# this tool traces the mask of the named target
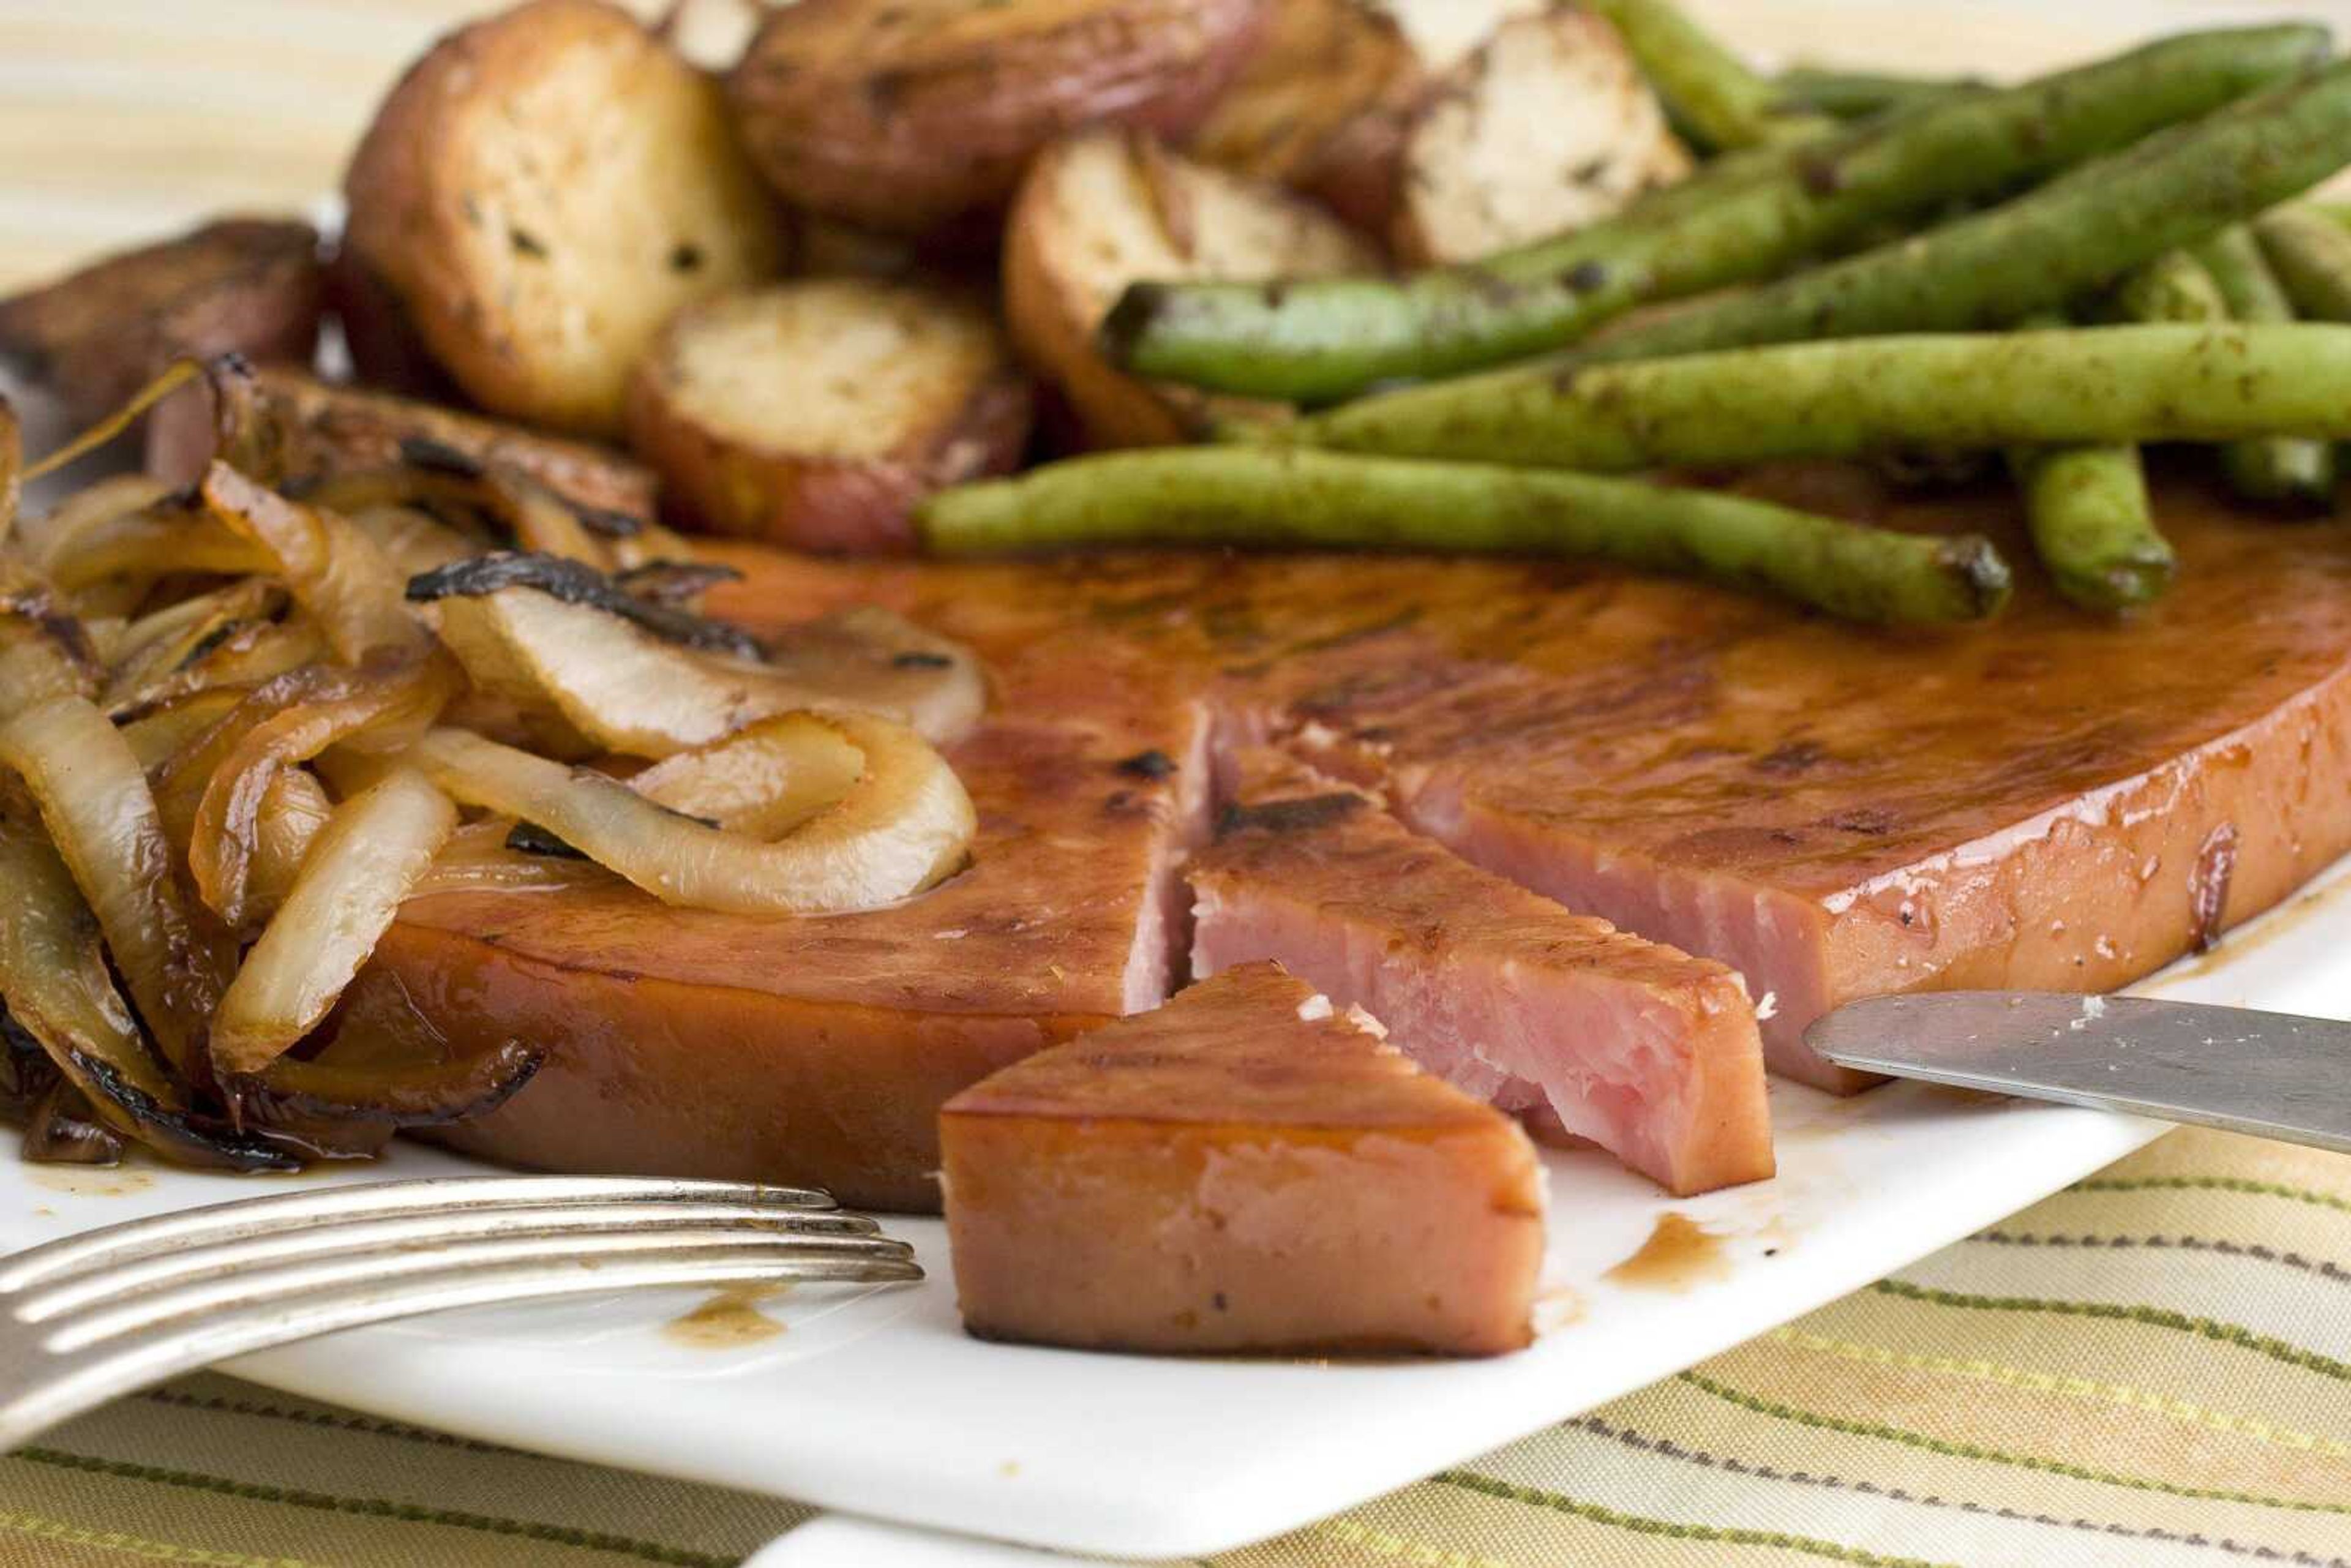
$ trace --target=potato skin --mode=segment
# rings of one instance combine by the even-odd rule
[[[176,357],[235,352],[257,361],[310,362],[326,296],[318,235],[307,223],[233,216],[212,222],[182,235],[101,259],[45,287],[0,301],[0,354],[52,388],[70,418],[88,423],[113,412]]]
[[[1171,444],[1195,439],[1215,420],[1276,412],[1283,405],[1205,394],[1189,388],[1145,381],[1112,367],[1095,347],[1096,327],[1118,292],[1081,275],[1094,268],[1097,228],[1116,203],[1163,235],[1168,256],[1153,266],[1151,275],[1176,278],[1217,276],[1196,263],[1197,251],[1217,249],[1217,235],[1196,231],[1221,221],[1229,209],[1201,198],[1213,192],[1272,221],[1275,242],[1238,261],[1226,276],[1252,277],[1375,268],[1379,253],[1322,208],[1279,188],[1193,162],[1140,132],[1097,130],[1064,139],[1043,151],[1029,167],[1008,222],[1001,271],[1006,320],[1024,358],[1053,388],[1092,448]],[[1112,172],[1113,159],[1123,189],[1113,195],[1092,188],[1096,176]]]
[[[354,156],[344,183],[350,212],[344,244],[351,287],[371,299],[381,342],[398,345],[411,331],[472,401],[495,413],[588,435],[618,434],[628,371],[668,315],[696,298],[775,275],[787,257],[781,217],[735,142],[720,90],[617,6],[597,0],[531,0],[444,38],[395,85]]]
[[[1086,124],[1127,124],[1180,137],[1198,122],[1238,70],[1274,0],[927,0],[882,5],[863,0],[806,0],[771,15],[728,79],[730,98],[752,156],[775,189],[798,206],[882,232],[929,235],[962,229],[1002,208],[1036,151],[1062,133]]]
[[[1035,412],[1030,382],[1005,342],[976,374],[941,367],[935,403],[900,423],[882,451],[854,455],[829,452],[797,433],[780,430],[764,440],[715,428],[684,402],[680,345],[698,334],[723,345],[732,314],[795,294],[814,298],[854,326],[868,311],[937,312],[966,331],[977,328],[996,339],[995,329],[967,303],[914,284],[840,279],[783,285],[758,295],[723,297],[679,314],[632,378],[627,423],[632,449],[661,476],[665,509],[679,525],[832,554],[911,553],[917,542],[909,514],[921,498],[948,485],[1012,470],[1025,448]],[[813,339],[793,357],[808,368],[805,399],[838,397],[824,365],[825,343]]]

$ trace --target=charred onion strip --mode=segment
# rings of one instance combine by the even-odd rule
[[[293,1162],[263,1144],[205,1127],[192,1114],[184,1088],[156,1063],[111,978],[99,940],[102,920],[94,916],[72,873],[35,822],[13,811],[0,817],[0,881],[9,891],[0,904],[0,988],[17,1023],[38,1042],[68,1085],[79,1092],[108,1125],[185,1163],[247,1168],[283,1167]]]
[[[756,660],[765,653],[758,642],[739,627],[695,615],[652,599],[641,599],[624,591],[614,580],[578,560],[546,552],[506,551],[477,556],[413,578],[406,584],[406,597],[415,602],[488,597],[509,589],[529,589],[565,603],[590,606],[630,622],[667,644]]]
[[[862,715],[828,715],[820,721],[836,727],[864,758],[860,779],[842,799],[773,844],[702,826],[646,799],[609,776],[563,766],[455,728],[432,730],[407,757],[459,800],[538,824],[665,904],[742,914],[817,914],[877,908],[925,889],[962,866],[976,823],[970,800],[950,768],[911,729]]]
[[[229,987],[213,1020],[210,1045],[214,1069],[224,1080],[259,1073],[319,1023],[361,967],[457,823],[456,807],[421,774],[402,768],[337,809],[308,850],[299,874]]]
[[[96,689],[99,658],[85,631],[44,584],[0,561],[0,719],[50,698],[64,695],[88,696]]]
[[[367,737],[389,750],[430,724],[458,689],[458,677],[449,659],[437,653],[415,661],[378,662],[360,670],[313,664],[268,684],[169,768],[158,791],[165,826],[186,847],[189,870],[201,898],[234,929],[245,925],[246,889],[265,795],[279,771]],[[184,837],[177,831],[186,811]],[[187,801],[199,789],[192,813]]]
[[[261,547],[269,559],[259,570],[277,572],[298,604],[320,623],[339,657],[355,664],[384,652],[419,657],[431,647],[431,634],[406,612],[402,596],[403,580],[372,539],[341,516],[288,501],[215,461],[202,480],[201,496],[214,517],[234,535]]]
[[[230,956],[215,934],[201,927],[183,899],[172,849],[143,770],[131,747],[98,708],[86,699],[63,695],[36,706],[0,726],[0,763],[23,778],[61,859],[95,915],[142,1017],[172,1066],[187,1078],[198,1070],[197,1039],[220,998]],[[5,993],[22,1017],[20,999],[13,985]]]

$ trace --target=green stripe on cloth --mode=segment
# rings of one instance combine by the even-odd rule
[[[1880,1294],[1962,1310],[2048,1314],[2131,1322],[2189,1333],[2245,1349],[2282,1364],[2311,1371],[2333,1379],[2351,1383],[2351,1364],[2231,1323],[2146,1305],[1975,1294],[1918,1286],[1897,1278],[1875,1282],[1869,1289]]]
[[[605,1552],[674,1568],[729,1568],[735,1560],[600,1532],[580,1531],[538,1522],[445,1510],[370,1498],[330,1495],[291,1488],[256,1485],[198,1473],[89,1458],[38,1446],[18,1448],[5,1458],[23,1462],[98,1473],[120,1479],[295,1508],[443,1526]]]
[[[1693,1370],[1677,1375],[1677,1380],[1723,1401],[1760,1414],[1816,1428],[1889,1441],[1955,1458],[2017,1467],[2125,1489],[2157,1491],[2174,1496],[2294,1511],[2351,1515],[2351,1501],[2333,1502],[2276,1498],[2235,1490],[2184,1486],[2145,1476],[2133,1476],[2070,1464],[2062,1458],[2004,1451],[1970,1443],[1949,1441],[1878,1423],[1853,1421],[1802,1409],[1757,1396]]]
[[[1864,1568],[1958,1568],[1954,1565],[1923,1559],[1884,1555],[1855,1547],[1787,1532],[1683,1523],[1632,1515],[1557,1492],[1499,1480],[1464,1470],[1447,1470],[1431,1479],[1435,1483],[1464,1489],[1492,1497],[1546,1509],[1620,1530],[1686,1541],[1775,1548]]]

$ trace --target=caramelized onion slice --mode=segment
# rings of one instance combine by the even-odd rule
[[[407,506],[373,506],[348,513],[351,522],[376,543],[404,580],[478,553],[481,547],[464,534],[424,511]]]
[[[78,594],[109,579],[122,577],[144,582],[172,573],[241,576],[275,571],[277,563],[269,551],[215,519],[167,503],[111,517],[82,528],[50,550],[44,562],[48,575],[60,590]]]
[[[263,1144],[207,1124],[191,1112],[184,1086],[156,1063],[110,977],[99,942],[101,921],[94,916],[73,875],[40,828],[17,810],[0,815],[0,882],[9,892],[0,902],[0,988],[15,1019],[42,1047],[63,1078],[110,1127],[181,1163],[236,1168],[284,1168],[294,1162]]]
[[[18,530],[25,552],[46,575],[55,578],[55,559],[86,532],[100,525],[154,507],[171,495],[170,486],[148,476],[126,474],[104,477],[64,498],[42,518],[26,521]]]
[[[458,821],[452,801],[421,774],[402,768],[337,809],[315,841],[283,904],[255,944],[222,1000],[211,1031],[212,1063],[223,1079],[258,1073],[319,1025],[360,967]]]
[[[220,996],[230,956],[214,932],[200,927],[182,896],[171,847],[143,769],[130,745],[90,701],[64,695],[33,706],[0,726],[0,763],[22,777],[65,866],[99,920],[113,958],[168,1061],[185,1076],[196,1065],[195,1041]]]
[[[341,515],[288,501],[216,460],[206,471],[200,491],[214,517],[236,537],[260,547],[269,559],[261,569],[281,576],[298,603],[319,622],[337,655],[347,663],[359,664],[385,653],[416,656],[430,645],[431,634],[407,612],[402,594],[405,580],[372,539]]]
[[[983,716],[987,704],[986,682],[978,659],[969,649],[880,606],[856,606],[795,626],[778,638],[768,650],[768,664],[778,675],[826,695],[828,701],[902,718],[935,745],[949,745],[969,734]]]
[[[605,752],[655,758],[714,741],[759,716],[823,704],[823,694],[785,680],[754,664],[715,660],[664,642],[637,624],[594,604],[569,602],[532,588],[512,587],[480,595],[455,594],[437,601],[442,637],[480,691],[514,706],[540,748],[572,760]]]
[[[243,912],[246,923],[265,922],[276,914],[294,885],[309,850],[335,810],[333,804],[313,773],[298,766],[277,771],[265,789],[256,822],[256,833]]]
[[[454,664],[437,652],[424,659],[378,661],[358,670],[315,664],[267,684],[168,768],[157,795],[167,831],[179,842],[183,821],[189,871],[203,901],[234,928],[246,923],[246,895],[265,794],[281,770],[318,757],[329,747],[366,742],[378,750],[392,750],[429,725],[460,686]]]
[[[885,905],[925,889],[963,865],[975,826],[974,810],[959,780],[936,752],[910,729],[866,716],[829,714],[820,721],[836,727],[863,757],[861,777],[841,800],[772,844],[708,827],[665,809],[604,774],[573,768],[454,729],[436,729],[419,741],[407,757],[458,800],[538,825],[666,904],[743,914],[841,913]]]
[[[772,841],[843,799],[865,771],[864,755],[838,726],[801,711],[760,720],[723,739],[652,765],[627,781],[636,792],[675,812],[716,822],[724,830],[764,841]]]
[[[131,716],[117,716],[118,727],[144,771],[153,777],[201,737],[214,732],[217,725],[244,700],[246,693],[232,689],[208,689],[174,695]]]
[[[231,626],[218,642],[197,650],[189,661],[126,689],[110,688],[106,704],[110,717],[122,724],[141,717],[193,694],[224,690],[240,697],[279,677],[329,657],[330,651],[318,625],[306,620]]]
[[[516,824],[511,817],[495,816],[459,828],[412,895],[421,897],[445,893],[546,891],[616,883],[614,874],[590,861],[575,858],[554,858],[521,852],[510,848],[507,841]]]
[[[8,716],[37,703],[60,695],[88,696],[94,691],[99,678],[98,655],[84,629],[43,582],[12,563],[0,562],[0,717]]]
[[[191,596],[129,622],[112,641],[108,655],[109,676],[101,702],[111,709],[141,685],[201,660],[240,627],[275,622],[286,606],[283,588],[267,578],[249,577],[213,591]]]

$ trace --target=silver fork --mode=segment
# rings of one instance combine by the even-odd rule
[[[219,1361],[339,1330],[455,1308],[642,1288],[791,1281],[914,1282],[924,1276],[908,1246],[818,1191],[713,1181],[559,1176],[497,1176],[414,1180],[318,1189],[180,1211],[79,1234],[0,1258],[0,1453],[102,1402]]]

